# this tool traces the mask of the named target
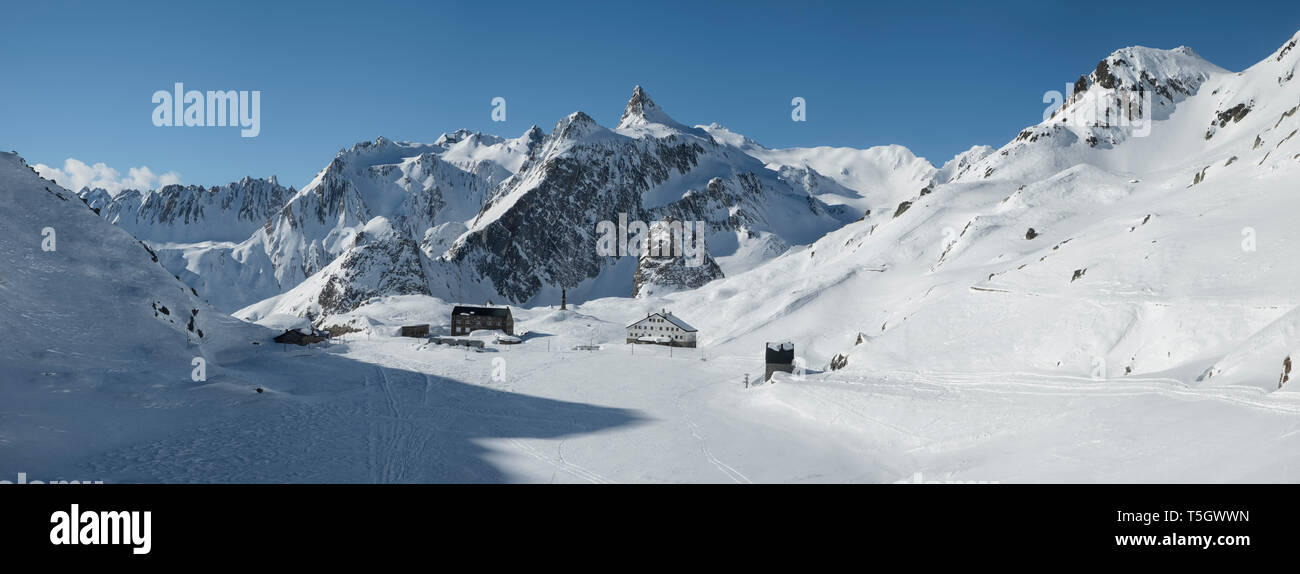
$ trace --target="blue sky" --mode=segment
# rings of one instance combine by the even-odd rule
[[[343,147],[378,136],[428,142],[459,127],[515,137],[535,123],[547,130],[571,111],[583,110],[605,126],[616,124],[633,86],[640,83],[667,112],[686,124],[717,122],[771,147],[904,145],[937,164],[976,143],[999,146],[1042,117],[1044,91],[1061,89],[1115,49],[1134,44],[1168,49],[1185,44],[1222,67],[1238,71],[1264,58],[1300,28],[1300,4],[1291,0],[1264,2],[889,2],[538,2],[208,2],[3,2],[0,49],[5,68],[0,86],[0,149],[19,151],[29,162],[61,166],[66,158],[110,166],[126,177],[130,167],[147,166],[155,175],[174,171],[184,183],[211,185],[276,174],[284,184],[301,187]],[[155,128],[151,95],[177,82],[196,90],[261,90],[261,135],[242,139],[237,128]],[[790,100],[797,95],[807,100],[808,122],[790,121]],[[492,122],[490,101],[499,95],[507,100],[507,122]]]

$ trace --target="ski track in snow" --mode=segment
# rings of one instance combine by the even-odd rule
[[[1118,379],[1092,379],[1084,377],[1018,372],[997,373],[925,372],[882,371],[879,378],[866,382],[861,378],[825,376],[809,382],[816,384],[876,387],[889,386],[889,379],[904,381],[898,384],[909,388],[929,386],[953,390],[990,393],[1066,397],[1129,397],[1145,395],[1155,395],[1192,400],[1214,400],[1271,412],[1284,413],[1300,413],[1300,401],[1289,401],[1253,387],[1213,387],[1191,388],[1176,379],[1133,377]]]
[[[510,443],[528,455],[556,469],[567,473],[593,484],[613,484],[617,482],[607,478],[600,474],[579,465],[568,462],[557,452],[557,458],[549,457],[530,445],[519,439],[511,439]],[[563,441],[561,440],[559,448],[562,448]]]
[[[699,387],[685,392],[677,396],[675,400],[676,405],[690,427],[692,436],[699,442],[701,452],[710,463],[735,483],[742,484],[749,484],[753,483],[746,475],[717,458],[710,450],[708,441],[701,435],[699,427],[689,413],[683,403],[683,397],[701,391],[705,387]]]

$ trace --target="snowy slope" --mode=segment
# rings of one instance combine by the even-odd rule
[[[0,153],[0,257],[0,331],[7,333],[0,350],[0,406],[0,458],[8,471],[57,471],[84,451],[107,448],[142,428],[170,417],[161,407],[181,399],[199,385],[190,379],[195,357],[216,363],[229,353],[231,341],[247,344],[247,336],[259,336],[264,330],[234,320],[201,303],[191,290],[162,267],[146,245],[100,218],[74,194],[39,176],[15,153]],[[54,245],[45,244],[49,230],[53,230]]]
[[[701,127],[716,139],[738,148],[761,161],[770,169],[790,174],[801,173],[814,180],[807,185],[815,196],[829,204],[852,206],[858,214],[892,207],[937,182],[946,182],[954,168],[949,167],[944,171],[938,170],[924,158],[918,158],[903,146],[893,145],[864,149],[828,147],[771,149],[716,124]],[[948,162],[953,165],[969,163],[993,151],[986,146],[977,146]],[[828,180],[828,185],[818,180]]]
[[[1100,382],[1079,376],[876,369],[808,374],[802,380],[779,374],[776,384],[742,385],[746,373],[754,384],[762,370],[762,355],[746,347],[731,355],[724,346],[688,349],[623,344],[625,320],[649,301],[601,300],[560,310],[552,308],[513,309],[522,345],[500,346],[490,340],[482,354],[395,336],[400,325],[426,323],[446,335],[449,305],[425,295],[379,298],[335,319],[359,330],[294,362],[302,367],[343,357],[372,367],[351,390],[317,394],[311,416],[284,417],[265,441],[242,446],[244,456],[283,462],[251,466],[260,478],[392,481],[499,480],[536,483],[676,483],[973,481],[978,482],[1293,482],[1300,467],[1300,404],[1293,393],[1269,393],[1250,387],[1189,388],[1168,378],[1144,377]],[[230,431],[218,426],[203,437],[172,436],[128,459],[111,452],[102,468],[169,481],[195,480],[193,471],[143,455],[195,452],[195,446],[220,442]],[[480,450],[465,450],[457,441],[462,434],[473,437]],[[357,447],[357,455],[329,457],[329,452]],[[592,341],[600,350],[576,350]],[[378,415],[363,427],[365,412]],[[382,445],[365,456],[364,445]],[[487,467],[497,473],[465,471]]]
[[[1272,326],[1300,304],[1291,288],[1300,278],[1290,262],[1300,243],[1288,214],[1300,207],[1291,193],[1300,170],[1300,143],[1293,135],[1299,126],[1300,87],[1290,78],[1300,56],[1284,48],[1241,74],[1226,73],[1184,48],[1168,51],[1132,47],[1112,54],[1078,85],[1103,103],[1124,89],[1152,93],[1156,112],[1148,135],[1131,125],[1061,121],[1089,103],[1078,93],[1060,112],[956,176],[886,213],[878,213],[746,273],[646,304],[676,308],[700,325],[705,343],[724,349],[755,350],[766,340],[797,339],[811,366],[824,369],[834,354],[847,353],[850,372],[886,368],[997,373],[1034,372],[1084,377],[1167,376],[1192,386],[1231,381],[1274,391],[1294,342],[1285,322]],[[1260,373],[1251,377],[1201,376],[1221,358],[1224,372],[1247,373],[1240,365],[1257,334],[1270,350],[1259,357]],[[1258,245],[1251,251],[1244,242],[1252,236]]]
[[[418,244],[403,235],[384,217],[375,217],[352,236],[352,245],[322,269],[285,293],[264,300],[239,311],[238,317],[248,320],[258,320],[272,315],[325,316],[348,313],[370,299],[382,296],[428,294],[428,279]]]

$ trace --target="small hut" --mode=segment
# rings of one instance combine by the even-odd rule
[[[792,342],[787,341],[783,342],[767,342],[765,352],[765,372],[764,381],[770,380],[774,373],[778,371],[789,373],[793,373],[794,369],[794,346]]]
[[[324,331],[318,331],[314,328],[308,327],[309,328],[288,329],[273,339],[276,343],[289,344],[304,346],[326,340],[330,337],[329,333]]]

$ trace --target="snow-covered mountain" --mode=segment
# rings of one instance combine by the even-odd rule
[[[1186,49],[1127,48],[1113,53],[1080,80],[1062,108],[994,153],[975,148],[933,176],[936,184],[884,213],[880,211],[745,273],[651,302],[693,318],[707,345],[744,351],[769,340],[796,339],[813,366],[825,367],[835,354],[847,355],[847,369],[1063,374],[1084,377],[1165,377],[1191,384],[1248,384],[1275,391],[1300,351],[1294,328],[1300,270],[1290,263],[1300,249],[1300,235],[1290,216],[1300,207],[1293,190],[1300,179],[1300,84],[1293,79],[1300,57],[1296,36],[1260,63],[1238,74],[1222,70]],[[1149,118],[1152,122],[1118,121],[1120,113]],[[1141,102],[1142,112],[1115,103]]]
[[[284,294],[254,304],[240,311],[240,315],[259,319],[272,315],[287,315],[323,317],[349,312],[372,298],[395,295],[429,295],[428,275],[418,243],[403,234],[385,217],[375,217],[350,235],[348,247],[323,268]]]
[[[547,134],[535,126],[516,139],[463,131],[445,134],[432,144],[394,142],[381,138],[342,150],[301,192],[280,187],[275,180],[248,180],[213,188],[171,186],[152,192],[129,191],[112,196],[102,190],[82,190],[81,196],[104,217],[150,243],[166,266],[217,308],[232,312],[258,302],[256,309],[324,314],[349,311],[358,298],[333,296],[335,291],[374,296],[424,292],[448,300],[495,300],[526,304],[554,303],[564,288],[572,301],[690,289],[724,276],[740,273],[874,211],[893,211],[902,198],[916,196],[944,175],[899,145],[857,151],[849,148],[769,149],[717,125],[690,127],[673,119],[639,86],[634,89],[617,128],[605,128],[580,111],[565,117]],[[705,253],[699,266],[631,253],[607,254],[597,251],[597,225],[621,220],[694,224]],[[371,224],[390,230],[358,242],[356,236]],[[364,283],[395,275],[406,277],[399,282]],[[328,278],[307,279],[336,263]],[[402,269],[378,270],[386,262],[401,262]],[[408,249],[413,241],[419,253],[412,259]],[[365,260],[367,271],[349,268]],[[358,248],[372,255],[348,254]]]
[[[754,144],[734,145],[729,139],[744,139],[716,126],[692,128],[674,120],[638,85],[627,104],[619,125],[610,130],[578,111],[558,122],[549,135],[535,127],[514,140],[457,131],[430,146],[376,140],[341,154],[277,216],[247,242],[230,248],[234,254],[251,243],[261,246],[283,292],[238,313],[251,318],[267,313],[337,313],[351,311],[352,297],[341,307],[323,288],[341,283],[339,272],[355,281],[380,275],[335,269],[333,280],[304,280],[346,253],[357,230],[375,217],[384,217],[394,230],[392,249],[404,250],[408,239],[419,244],[420,266],[397,253],[385,259],[406,261],[406,267],[391,274],[425,273],[428,293],[448,301],[497,301],[530,304],[556,303],[563,288],[573,301],[693,288],[723,276],[744,271],[863,216],[872,201],[897,195],[900,186],[916,191],[928,184],[935,168],[899,147],[858,160],[853,167],[871,175],[853,179],[866,193],[850,188],[806,165],[783,165],[763,158],[759,152],[777,153]],[[599,223],[621,221],[696,223],[705,251],[701,264],[688,266],[629,253],[612,257],[597,251]],[[377,284],[353,285],[349,291],[374,295],[399,294]],[[891,177],[893,170],[913,171],[906,177]]]
[[[434,144],[397,143],[381,138],[342,150],[302,191],[285,190],[273,181],[247,180],[218,190],[231,193],[234,199],[213,199],[221,205],[266,205],[266,209],[240,209],[221,230],[208,231],[212,217],[187,220],[156,216],[150,206],[167,203],[152,199],[172,188],[147,195],[138,210],[142,215],[125,223],[111,207],[100,212],[154,244],[162,262],[215,306],[228,312],[285,292],[321,270],[354,245],[356,236],[373,218],[383,217],[397,227],[401,236],[431,250],[448,237],[457,237],[493,187],[510,176],[542,134],[535,127],[519,138],[508,139],[461,131],[441,136]],[[131,204],[133,197],[124,193],[113,199],[113,203]],[[88,202],[100,200],[88,191]],[[160,210],[171,215],[175,209]]]
[[[124,190],[113,196],[103,189],[84,188],[77,194],[102,216],[140,239],[155,243],[187,243],[204,241],[241,242],[282,209],[286,201],[296,193],[294,189],[281,187],[273,175],[270,179],[247,178],[222,186],[213,187],[169,185],[153,191]]]
[[[851,206],[858,214],[893,206],[937,182],[946,182],[954,168],[938,170],[926,159],[917,157],[907,148],[899,145],[880,146],[864,149],[827,147],[770,149],[714,123],[704,129],[717,140],[741,149],[791,180],[799,180],[809,191],[828,204]],[[977,146],[953,159],[944,166],[969,163],[993,151],[986,146]]]
[[[268,260],[246,240],[271,218],[280,213],[288,199],[296,195],[295,189],[281,186],[274,176],[268,179],[247,178],[222,186],[211,187],[171,185],[152,191],[125,190],[113,195],[102,189],[82,189],[78,194],[87,204],[104,218],[149,244],[168,271],[185,281],[205,300],[226,311],[238,306],[232,302],[270,296],[280,291],[273,275],[266,273]]]
[[[15,153],[0,153],[0,256],[0,331],[5,334],[0,349],[0,404],[16,407],[0,420],[6,462],[11,468],[39,468],[52,473],[61,471],[87,450],[113,447],[118,439],[162,418],[149,414],[193,398],[195,360],[213,361],[211,370],[232,345],[248,346],[247,336],[270,332],[215,311],[163,267],[147,245],[103,220],[78,196],[41,177]]]
[[[86,354],[102,353],[108,361],[124,341],[107,333],[108,328],[153,335],[158,345],[201,341],[208,317],[194,293],[158,264],[156,254],[143,242],[97,218],[91,207],[78,196],[37,175],[16,152],[0,153],[0,225],[7,231],[0,240],[0,251],[22,264],[7,266],[0,280],[0,327],[10,333],[20,333],[28,345],[4,345],[1,351],[8,360],[31,359],[34,365],[48,359],[41,350],[33,357],[22,357],[23,348],[46,349],[39,342],[60,339],[80,346]]]
[[[605,128],[580,111],[557,123],[552,133],[516,175],[491,196],[464,236],[460,237],[438,264],[464,268],[478,292],[434,292],[442,296],[474,299],[496,292],[515,302],[552,302],[562,286],[579,300],[600,296],[633,294],[632,278],[618,261],[596,252],[596,229],[599,222],[620,220],[703,222],[706,247],[721,274],[738,272],[784,251],[789,245],[807,243],[861,215],[852,210],[831,206],[817,199],[801,181],[787,179],[739,149],[713,139],[706,130],[687,127],[671,118],[637,86],[616,129]]]

